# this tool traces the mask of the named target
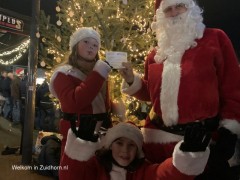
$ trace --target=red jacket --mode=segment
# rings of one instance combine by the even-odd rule
[[[74,113],[79,115],[82,114],[93,114],[104,113],[108,112],[110,105],[108,95],[107,83],[105,87],[103,83],[107,82],[104,77],[101,76],[97,71],[93,71],[87,76],[77,69],[69,65],[63,65],[56,69],[53,74],[50,81],[49,89],[52,95],[58,98],[60,102],[62,112],[69,113]],[[61,120],[59,127],[60,132],[63,136],[62,142],[61,147],[62,145],[62,152],[63,152],[65,145],[68,130],[70,127],[69,121]]]
[[[106,98],[105,99],[100,92],[103,86],[104,82],[106,82],[105,78],[103,78],[97,71],[93,71],[87,76],[77,69],[69,65],[64,65],[57,69],[56,69],[51,78],[50,85],[50,90],[53,95],[58,98],[61,104],[61,110],[67,113],[88,114],[92,114],[103,113],[107,111],[109,107],[108,96],[107,90],[103,93]]]

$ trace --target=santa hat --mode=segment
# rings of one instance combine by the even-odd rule
[[[156,0],[155,3],[155,13],[156,11],[159,7],[162,0]]]
[[[160,7],[160,3],[161,5],[163,10],[169,6],[170,6],[181,3],[188,5],[192,3],[194,1],[192,0],[156,0],[155,3],[155,11]]]
[[[79,29],[74,32],[70,38],[69,46],[71,51],[74,45],[75,45],[81,40],[85,38],[91,37],[92,38],[96,39],[99,45],[99,50],[100,48],[101,42],[99,33],[92,28],[90,27],[83,27]]]
[[[144,156],[144,154],[142,150],[143,140],[143,136],[141,130],[135,125],[129,122],[121,122],[109,129],[108,130],[104,138],[103,137],[102,145],[107,149],[109,149],[112,143],[117,139],[121,137],[124,137],[130,139],[135,142],[138,148],[138,154],[137,152],[138,158],[143,158]]]

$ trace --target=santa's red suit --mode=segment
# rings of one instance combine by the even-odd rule
[[[78,124],[79,122],[79,115],[84,114],[95,114],[104,113],[108,112],[109,106],[109,102],[107,90],[106,79],[98,72],[102,70],[96,68],[91,72],[87,76],[79,70],[71,66],[66,64],[66,65],[61,66],[55,70],[51,78],[49,89],[52,94],[59,99],[61,106],[62,112],[66,113],[77,114],[78,118]],[[70,128],[70,122],[66,120],[62,119],[60,122],[60,129],[59,127],[60,132],[63,136],[62,142],[61,147],[62,145],[62,154],[64,151],[68,129]]]
[[[179,149],[181,142],[177,144],[174,150],[173,157],[168,159],[161,164],[151,164],[147,161],[137,167],[137,169],[133,172],[129,172],[123,168],[113,165],[112,170],[108,173],[93,154],[99,148],[100,142],[93,143],[93,142],[86,141],[76,137],[70,128],[68,135],[65,151],[60,165],[59,172],[59,180],[74,180],[78,179],[87,180],[122,180],[126,179],[131,180],[145,180],[149,179],[154,180],[154,179],[169,180],[189,180],[194,179],[195,176],[203,171],[207,161],[209,153],[208,147],[207,150],[202,152],[184,152]]]
[[[154,59],[157,50],[153,50],[148,56],[145,63],[145,74],[143,78],[136,74],[135,75],[133,84],[130,86],[124,81],[122,91],[143,101],[151,101],[153,107],[153,111],[157,114],[162,124],[170,127],[174,125],[187,123],[214,117],[220,115],[220,125],[228,129],[235,134],[240,135],[240,70],[238,66],[238,61],[231,43],[229,39],[224,32],[218,29],[210,29],[206,28],[201,39],[196,40],[198,46],[187,49],[179,62],[164,61],[160,63],[156,63]],[[182,139],[182,136],[163,131],[153,124],[150,119],[146,119],[146,124],[142,131],[144,135],[145,147],[145,153],[147,158],[154,162],[161,162],[168,157],[171,157],[174,146],[178,141]]]

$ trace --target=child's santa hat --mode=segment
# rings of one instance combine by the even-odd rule
[[[130,139],[135,142],[138,148],[138,158],[143,158],[144,156],[144,154],[142,150],[143,140],[143,136],[141,131],[137,126],[132,123],[128,122],[121,122],[109,129],[108,130],[104,138],[103,139],[102,145],[107,149],[109,149],[112,143],[117,139],[123,137]]]
[[[79,29],[74,32],[70,38],[69,47],[71,51],[74,45],[75,45],[81,40],[85,38],[91,37],[92,38],[96,39],[96,41],[97,41],[99,45],[99,50],[101,45],[100,34],[92,28],[90,27],[83,27]]]

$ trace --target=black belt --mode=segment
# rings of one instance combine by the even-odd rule
[[[62,117],[64,120],[71,121],[77,121],[78,119],[78,118],[77,114],[73,113],[64,113],[63,111],[62,116]]]
[[[102,121],[108,118],[109,117],[108,113],[91,114],[83,114],[77,115],[76,113],[67,113],[63,112],[63,116],[62,116],[64,120],[71,121],[77,121],[78,119],[78,115],[79,117],[80,121],[82,119],[87,119],[99,121]]]
[[[90,119],[98,121],[102,121],[108,118],[108,113],[101,113],[97,114],[83,114],[79,115],[80,120],[83,119]]]
[[[156,117],[150,121],[155,125],[161,130],[174,134],[180,135],[184,135],[185,131],[186,128],[189,127],[197,126],[205,128],[207,131],[211,132],[215,131],[218,127],[219,123],[219,116],[214,116],[216,117],[208,118],[203,120],[187,123],[183,124],[179,124],[171,126],[165,126],[160,118],[161,117]]]

